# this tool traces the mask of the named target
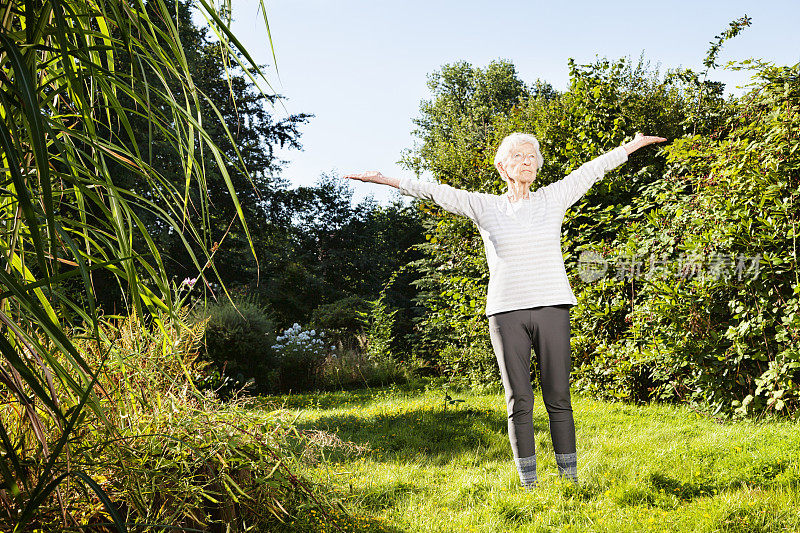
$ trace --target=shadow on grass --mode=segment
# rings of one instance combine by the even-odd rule
[[[276,533],[363,533],[403,533],[403,529],[387,524],[381,519],[369,516],[353,515],[341,512],[337,512],[328,516],[309,514],[303,515],[289,524],[272,530]]]
[[[332,409],[348,407],[365,406],[373,402],[385,399],[386,387],[362,388],[348,390],[320,391],[275,395],[263,395],[253,398],[253,407],[268,408],[266,407],[293,409],[311,408],[326,409]],[[424,383],[414,383],[394,385],[394,390],[399,393],[408,392],[424,392]]]
[[[680,500],[687,502],[699,497],[713,497],[720,492],[747,488],[765,490],[779,488],[796,488],[800,483],[800,476],[796,470],[790,470],[790,463],[788,459],[774,461],[769,461],[754,464],[749,468],[736,475],[726,479],[721,479],[715,476],[713,472],[706,472],[707,479],[698,481],[686,482],[660,472],[651,472],[647,478],[647,484],[655,491],[661,491],[673,495]],[[628,495],[630,501],[617,502],[623,504],[638,504],[657,505],[654,499],[654,493],[643,492]]]
[[[488,460],[511,461],[511,453],[507,430],[507,418],[505,414],[490,410],[468,407],[445,410],[434,408],[412,409],[401,413],[379,414],[367,418],[353,414],[341,414],[325,416],[296,425],[301,429],[319,429],[335,433],[341,439],[370,447],[372,459],[378,461],[406,461],[417,462],[422,458],[431,464],[440,466],[468,457],[477,465]],[[534,433],[549,435],[549,426],[546,418],[534,417]],[[334,460],[347,458],[332,449],[329,458]]]
[[[709,481],[696,483],[697,482],[684,482],[659,472],[654,472],[649,475],[647,479],[648,484],[655,490],[659,491],[663,489],[665,493],[675,495],[679,500],[689,501],[697,497],[708,496],[713,496],[715,491],[720,489],[717,484]]]
[[[280,395],[263,395],[256,398],[252,407],[269,408],[302,409],[306,408],[325,409],[331,409],[347,407],[366,406],[378,399],[375,393],[364,389],[352,391],[333,391]]]
[[[399,482],[372,485],[366,488],[353,490],[352,484],[348,490],[346,486],[330,486],[330,496],[341,501],[347,501],[348,512],[336,511],[327,516],[305,516],[293,524],[291,531],[297,531],[321,533],[349,532],[356,533],[400,533],[406,530],[388,524],[380,518],[372,515],[401,506],[412,494],[423,490],[409,483]],[[353,512],[353,508],[359,509]]]

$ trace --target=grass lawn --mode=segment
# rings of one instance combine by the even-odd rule
[[[451,397],[465,401],[445,407],[441,388],[391,388],[269,397],[264,399],[284,407],[315,444],[305,451],[306,475],[330,488],[330,497],[340,501],[355,520],[335,519],[343,531],[435,532],[643,531],[744,532],[800,531],[800,422],[720,422],[700,416],[687,407],[662,405],[634,406],[603,402],[572,395],[577,437],[579,485],[558,479],[546,412],[539,392],[535,398],[534,415],[539,487],[529,493],[520,487],[507,435],[507,417],[502,393],[450,392]],[[299,531],[337,531],[329,519],[320,519],[310,512],[294,523]]]

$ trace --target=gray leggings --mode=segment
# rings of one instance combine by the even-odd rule
[[[570,367],[570,327],[569,304],[529,308],[499,313],[489,316],[490,337],[499,366],[504,386],[507,406],[509,438],[515,458],[525,458],[535,455],[535,449],[532,418],[533,394],[530,376],[531,347],[536,354],[541,376],[543,400],[548,414],[551,437],[555,454],[576,453],[575,429],[569,389]]]

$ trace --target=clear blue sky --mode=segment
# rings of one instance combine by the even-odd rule
[[[660,72],[680,66],[700,70],[710,42],[733,20],[747,14],[753,24],[724,46],[717,63],[754,57],[781,64],[796,64],[800,59],[800,1],[690,0],[650,2],[530,1],[489,2],[442,0],[407,0],[390,2],[377,0],[267,0],[266,5],[275,48],[279,77],[273,68],[267,74],[274,89],[289,99],[273,112],[279,117],[301,112],[316,114],[302,129],[303,151],[281,152],[281,157],[290,161],[282,173],[295,185],[312,185],[323,172],[339,174],[376,170],[397,177],[409,174],[396,164],[402,150],[414,144],[412,118],[417,117],[420,100],[430,97],[426,85],[427,75],[447,63],[464,60],[481,67],[496,59],[510,59],[526,84],[540,78],[562,91],[568,86],[568,57],[582,64],[594,61],[596,57],[638,59],[641,53],[654,67],[660,63]],[[234,32],[258,62],[274,65],[257,0],[233,0]],[[383,204],[397,192],[388,187],[351,181],[357,201],[369,194]],[[725,82],[729,93],[742,94],[735,87],[749,82],[749,73],[716,69],[709,78]]]

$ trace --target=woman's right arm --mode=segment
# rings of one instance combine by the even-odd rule
[[[455,188],[449,185],[427,182],[418,179],[402,178],[395,178],[384,176],[379,172],[373,171],[357,175],[345,175],[344,178],[356,179],[361,181],[389,185],[396,188],[403,194],[433,201],[449,212],[468,217],[477,224],[484,205],[480,194]]]

